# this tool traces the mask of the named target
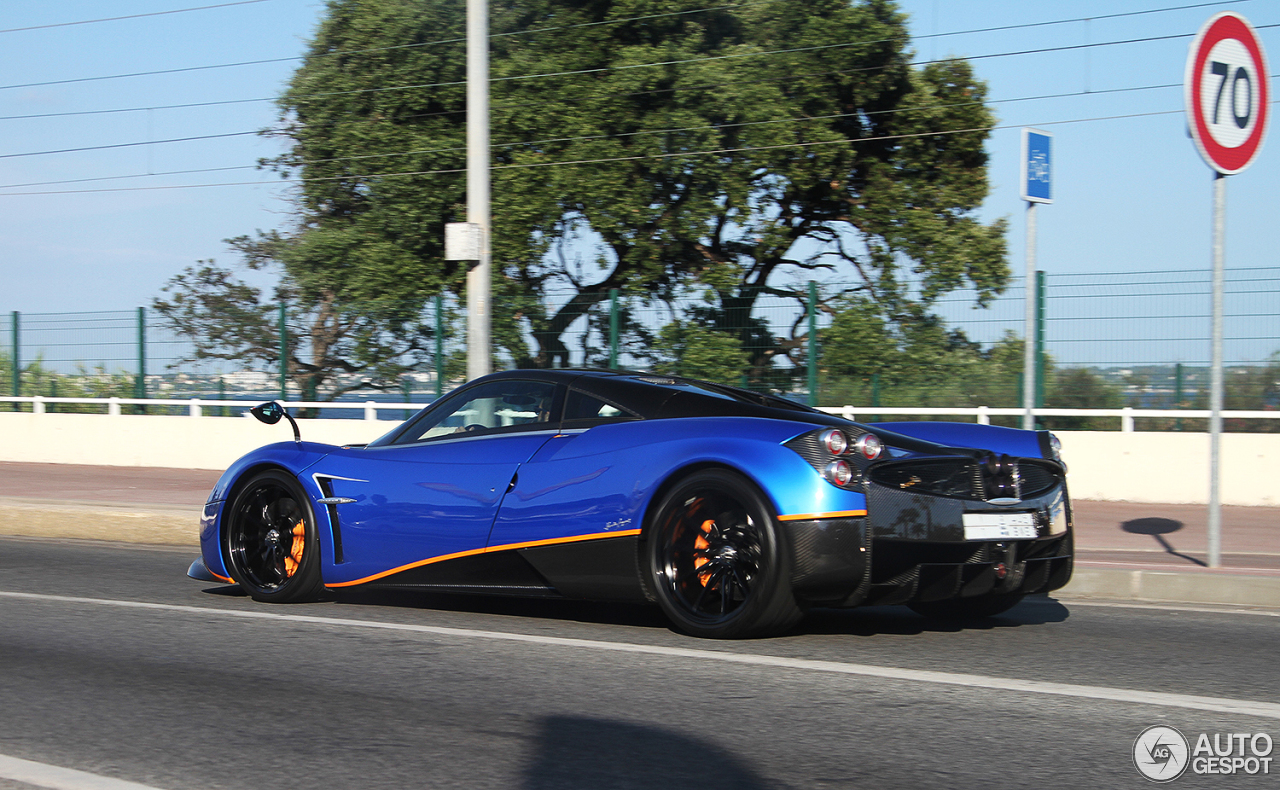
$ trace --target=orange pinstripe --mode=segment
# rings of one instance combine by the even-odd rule
[[[329,588],[347,587],[369,582],[400,572],[448,560],[494,552],[606,538],[640,535],[640,529],[608,532],[499,545],[438,556],[422,560],[356,580],[324,585]]]
[[[867,510],[850,510],[848,511],[840,511],[817,513],[786,515],[779,516],[780,521],[812,520],[830,518],[841,518],[867,516]]]

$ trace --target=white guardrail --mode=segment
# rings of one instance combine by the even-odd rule
[[[0,396],[0,403],[26,403],[32,405],[32,411],[37,414],[48,413],[48,405],[63,404],[85,404],[105,406],[107,415],[121,416],[121,406],[181,406],[186,408],[190,417],[202,417],[206,408],[241,408],[246,416],[249,409],[263,401],[192,399],[166,399],[46,397],[42,396]],[[363,410],[365,420],[377,420],[377,410],[421,410],[427,403],[391,403],[370,401],[358,402],[329,402],[279,401],[286,408],[346,409]]]
[[[961,407],[954,408],[938,407],[819,407],[821,411],[856,421],[858,416],[974,416],[978,424],[990,424],[991,416],[1022,416],[1026,410],[1021,408]],[[1139,418],[1169,418],[1208,419],[1212,416],[1210,410],[1139,409],[1127,407],[1118,409],[1061,409],[1037,408],[1032,410],[1033,415],[1049,417],[1119,417],[1122,432],[1134,432],[1134,419]],[[1220,412],[1223,419],[1280,419],[1280,411],[1236,410]]]
[[[29,396],[0,396],[0,403],[31,403],[33,413],[44,414],[52,404],[94,404],[105,407],[107,415],[120,416],[122,406],[184,406],[191,417],[202,417],[206,408],[234,408],[246,410],[257,403],[243,400],[172,399],[84,398]],[[980,424],[990,424],[991,416],[1021,416],[1026,410],[1019,408],[966,407],[881,407],[844,405],[840,407],[820,407],[821,411],[855,421],[860,417],[926,416],[939,417],[970,417]],[[1133,432],[1135,418],[1167,418],[1208,419],[1212,415],[1208,409],[1186,410],[1125,408],[1116,409],[1033,409],[1034,416],[1057,417],[1119,417],[1121,432]],[[353,402],[280,401],[287,408],[342,409],[363,410],[363,420],[378,420],[377,412],[383,410],[419,410],[428,404],[421,403]],[[1280,419],[1280,411],[1236,410],[1222,412],[1223,419]]]

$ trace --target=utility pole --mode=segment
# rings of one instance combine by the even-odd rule
[[[467,273],[467,379],[472,380],[491,372],[491,258],[489,106],[488,97],[489,84],[487,0],[467,0],[467,110],[466,123],[467,145],[467,223],[479,227],[479,258]]]

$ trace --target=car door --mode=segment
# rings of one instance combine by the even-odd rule
[[[378,580],[398,571],[484,551],[497,510],[517,471],[557,430],[551,414],[558,414],[557,386],[553,383],[512,379],[482,384],[428,412],[390,445],[337,450],[308,471],[331,504],[327,505],[334,528],[335,562],[325,575],[327,585],[340,586]]]

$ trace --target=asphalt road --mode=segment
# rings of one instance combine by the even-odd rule
[[[0,757],[71,769],[169,790],[205,788],[724,788],[1147,787],[1130,758],[1135,737],[1148,725],[1168,724],[1186,733],[1280,733],[1279,613],[1030,600],[1007,615],[963,628],[934,625],[901,608],[815,612],[782,639],[713,643],[674,634],[654,608],[358,592],[316,604],[272,607],[183,576],[191,550],[0,537]],[[1182,776],[1174,786],[1265,788],[1280,783],[1279,765],[1270,776]],[[1017,679],[1074,685],[1065,697],[1046,686],[1017,687]],[[1172,694],[1210,698],[1205,711]],[[1237,701],[1267,702],[1261,713],[1239,708]],[[1135,692],[1156,692],[1156,704],[1133,699]],[[7,779],[0,769],[0,788],[27,787]],[[979,677],[962,684],[955,672]]]

